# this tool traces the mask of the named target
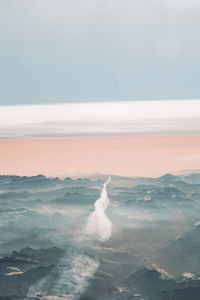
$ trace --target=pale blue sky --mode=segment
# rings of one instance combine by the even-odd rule
[[[199,37],[200,27],[200,0],[194,0],[0,0],[0,105],[44,103],[86,102],[95,101],[115,101],[165,99],[191,99],[200,98],[200,41]]]

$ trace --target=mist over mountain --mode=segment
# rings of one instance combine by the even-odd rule
[[[161,300],[190,300],[200,299],[200,173],[192,173],[178,176],[167,174],[158,178],[138,178],[111,176],[111,181],[104,185],[108,177],[104,175],[97,175],[86,178],[51,178],[41,175],[30,177],[25,176],[5,175],[0,175],[0,299],[5,300],[24,299],[31,300],[35,299],[58,300],[62,299],[77,300],[126,300],[130,299]]]

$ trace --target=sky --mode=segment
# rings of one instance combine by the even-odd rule
[[[200,135],[192,135],[132,135],[130,136],[93,136],[45,138],[7,139],[0,139],[0,166],[1,174],[13,174],[33,176],[39,174],[44,174],[48,176],[57,176],[90,175],[94,173],[119,175],[124,176],[146,176],[157,177],[166,173],[179,174],[188,170],[191,172],[195,170],[200,170]]]
[[[178,174],[185,170],[195,171],[200,170],[200,100],[186,100],[178,101],[152,101],[83,103],[22,106],[5,106],[0,109],[0,174],[36,175],[41,173],[48,176],[79,175],[98,173],[126,176],[158,176],[168,173]]]
[[[199,87],[200,69],[200,41],[199,37],[200,27],[200,0],[0,0],[0,174],[34,175],[41,173],[52,176],[67,173],[111,173],[126,176],[156,176],[168,172],[177,173],[184,169],[191,170],[200,170],[200,91]]]
[[[200,0],[39,0],[0,0],[0,105],[39,104],[78,102],[91,102],[176,99],[200,99],[199,79],[200,71],[200,41],[199,37],[200,25]]]

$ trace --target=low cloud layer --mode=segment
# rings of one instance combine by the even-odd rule
[[[66,257],[62,258],[58,269],[59,269],[57,276],[56,284],[52,286],[49,284],[52,274],[50,274],[29,288],[28,295],[29,297],[33,297],[41,293],[43,300],[54,299],[54,300],[64,298],[59,298],[60,295],[65,295],[65,299],[78,300],[87,288],[90,280],[97,270],[99,266],[98,260],[84,251],[84,244],[88,236],[95,243],[106,241],[112,236],[112,222],[108,218],[105,212],[109,204],[109,200],[106,188],[112,178],[109,177],[102,189],[100,198],[95,203],[95,210],[88,218],[86,228],[75,238],[78,248],[82,249],[80,252],[75,249],[71,252],[74,254],[69,255],[69,251],[67,252]]]
[[[145,101],[123,102],[95,103],[64,104],[52,105],[18,106],[6,106],[0,108],[0,138],[35,137],[83,136],[86,135],[113,135],[136,134],[181,134],[200,133],[200,100],[179,100],[175,101]]]

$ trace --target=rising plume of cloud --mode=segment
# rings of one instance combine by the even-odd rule
[[[101,194],[100,198],[94,203],[95,209],[89,217],[85,230],[86,234],[102,242],[107,240],[111,237],[112,233],[112,223],[108,218],[106,214],[106,210],[109,204],[109,199],[107,193],[106,188],[111,179],[109,176],[109,178],[104,185]]]

